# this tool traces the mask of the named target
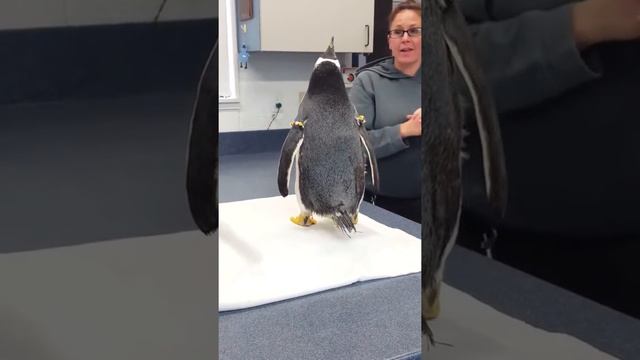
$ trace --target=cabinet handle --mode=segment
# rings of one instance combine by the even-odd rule
[[[370,29],[369,25],[365,25],[367,32],[367,41],[365,45],[365,47],[368,47],[370,43],[369,39],[370,37]]]

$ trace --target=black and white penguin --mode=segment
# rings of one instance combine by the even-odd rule
[[[200,79],[191,121],[188,148],[186,186],[188,200],[192,217],[200,230],[205,234],[210,234],[218,229],[218,85],[218,40],[215,44],[206,63]]]
[[[504,215],[507,199],[507,177],[501,135],[492,95],[475,56],[471,37],[464,19],[455,0],[422,0],[424,26],[426,31],[422,40],[422,51],[426,60],[424,66],[422,99],[424,118],[422,135],[423,139],[422,244],[422,332],[430,344],[434,344],[433,334],[426,321],[438,316],[440,310],[439,295],[446,260],[455,242],[457,236],[462,205],[462,183],[461,179],[463,155],[464,97],[470,101],[482,143],[482,154],[486,192],[496,219]]]
[[[296,164],[296,193],[300,211],[299,215],[291,218],[294,223],[304,226],[316,224],[313,214],[333,219],[338,228],[348,234],[355,229],[359,208],[365,192],[365,165],[368,158],[373,187],[378,186],[378,176],[376,159],[365,128],[363,117],[358,115],[348,96],[340,70],[340,64],[335,54],[332,37],[331,43],[324,54],[318,58],[311,75],[307,91],[299,106],[298,112],[281,150],[278,173],[278,188],[283,197],[288,196],[288,188],[292,164]]]

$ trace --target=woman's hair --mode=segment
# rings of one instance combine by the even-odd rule
[[[418,12],[421,16],[422,10],[421,5],[419,4],[414,0],[407,0],[400,3],[396,6],[394,8],[391,12],[388,18],[388,27],[390,27],[393,21],[399,12],[403,11],[404,10],[412,10]]]

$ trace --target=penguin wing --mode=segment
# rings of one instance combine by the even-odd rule
[[[217,104],[218,64],[218,40],[215,44],[205,65],[199,83],[191,121],[187,160],[186,189],[192,218],[198,227],[204,234],[208,234],[218,229],[218,115]]]
[[[372,184],[375,192],[378,192],[379,188],[379,176],[376,157],[374,152],[373,147],[370,142],[368,136],[366,129],[362,124],[358,124],[358,129],[360,140],[363,146],[368,158],[371,171]]]
[[[288,187],[290,178],[291,168],[293,163],[294,155],[295,157],[303,141],[303,122],[295,121],[287,136],[281,150],[281,154],[279,162],[278,175],[277,179],[279,192],[283,197],[287,196],[289,191]]]
[[[503,147],[500,133],[500,129],[490,89],[485,81],[483,72],[476,59],[470,39],[466,32],[467,25],[455,5],[452,1],[445,13],[444,26],[444,38],[449,53],[457,69],[461,73],[472,99],[475,116],[479,131],[482,147],[483,162],[486,192],[492,206],[502,216],[506,208],[507,200],[507,178]]]

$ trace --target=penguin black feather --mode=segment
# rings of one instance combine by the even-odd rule
[[[422,41],[424,63],[422,101],[423,113],[426,120],[422,124],[422,240],[422,312],[421,316],[422,332],[431,345],[435,344],[434,335],[427,322],[433,311],[439,311],[439,292],[446,259],[456,240],[462,205],[462,175],[464,120],[464,97],[470,98],[474,108],[473,112],[481,133],[487,195],[497,214],[501,216],[505,211],[507,195],[507,178],[499,126],[492,97],[481,69],[475,58],[471,37],[464,19],[455,1],[451,0],[422,0],[424,35]],[[455,84],[464,84],[461,88]]]
[[[187,160],[186,188],[189,206],[192,217],[198,228],[206,235],[218,230],[218,105],[218,40],[215,44],[204,67],[199,83],[191,121]]]

